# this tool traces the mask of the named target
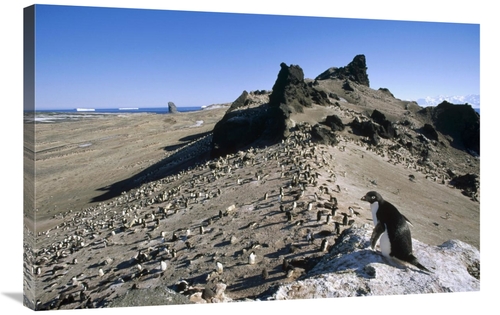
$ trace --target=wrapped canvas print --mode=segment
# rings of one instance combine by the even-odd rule
[[[59,310],[193,304],[248,302],[349,297],[465,292],[480,291],[480,205],[479,24],[405,21],[51,5],[35,5],[24,8],[24,179],[23,270],[24,306],[36,310]]]

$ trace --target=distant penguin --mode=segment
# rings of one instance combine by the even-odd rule
[[[338,222],[334,222],[335,227],[335,231],[336,235],[339,235],[340,233],[340,223]]]
[[[320,250],[320,251],[325,252],[327,251],[328,247],[328,241],[327,239],[323,239],[321,243]]]
[[[348,217],[346,213],[342,213],[343,217],[343,221],[342,222],[344,226],[347,226],[349,222]]]
[[[389,202],[384,200],[380,194],[372,190],[360,199],[369,202],[372,214],[372,218],[375,226],[371,238],[371,248],[374,249],[380,238],[380,246],[382,254],[387,257],[392,257],[411,264],[422,270],[430,272],[427,268],[420,264],[416,257],[412,254],[412,242],[411,233],[408,225],[409,221],[405,216],[400,213],[396,207]]]
[[[221,262],[220,261],[216,261],[216,269],[217,273],[222,274],[223,272],[223,266]]]
[[[320,221],[322,216],[322,212],[321,211],[317,211],[317,221],[319,222]]]
[[[252,265],[256,263],[255,262],[256,257],[255,252],[252,251],[249,256],[248,259],[248,263]]]
[[[160,269],[163,273],[167,268],[167,263],[165,261],[161,261],[160,264]]]
[[[289,268],[289,263],[287,259],[285,257],[283,260],[282,266],[282,270],[286,272]]]
[[[331,214],[327,214],[326,220],[326,224],[329,224],[331,221]]]
[[[314,241],[314,236],[311,230],[308,229],[307,232],[306,239],[309,244],[312,244]]]
[[[269,275],[267,270],[265,269],[263,269],[262,272],[262,277],[264,280],[268,279]]]

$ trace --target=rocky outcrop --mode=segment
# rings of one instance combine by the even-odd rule
[[[391,97],[394,98],[394,96],[390,91],[389,89],[385,88],[379,88],[378,90]]]
[[[451,138],[451,145],[458,149],[471,151],[477,154],[480,154],[480,123],[479,114],[469,105],[458,105],[449,103],[445,101],[435,107],[426,107],[417,113],[430,120],[438,132]]]
[[[480,291],[480,255],[478,250],[469,244],[456,240],[448,241],[439,246],[432,246],[413,240],[414,255],[419,259],[420,263],[429,269],[432,273],[426,273],[412,266],[408,267],[402,265],[382,256],[370,248],[371,225],[354,226],[344,231],[332,248],[307,275],[293,283],[282,285],[275,291],[269,299],[278,300],[321,298],[385,295]]]
[[[287,116],[289,113],[296,112],[302,112],[304,107],[312,107],[313,102],[320,105],[324,105],[329,104],[328,97],[324,92],[315,89],[304,81],[304,74],[302,69],[297,65],[292,65],[288,66],[284,63],[281,63],[281,68],[276,81],[273,87],[272,92],[269,98],[269,103],[271,107],[280,107]]]
[[[367,137],[372,145],[378,145],[381,139],[379,138],[392,139],[398,136],[394,127],[394,123],[387,119],[385,115],[381,112],[377,110],[373,110],[372,114],[368,120],[363,120],[356,116],[350,124],[349,124],[355,133],[362,136]]]
[[[317,124],[312,127],[311,132],[311,140],[312,142],[326,145],[330,145],[332,146],[337,145],[339,141],[332,130],[322,125],[318,124]]]
[[[365,56],[361,54],[354,57],[353,61],[348,64],[347,66],[338,68],[334,67],[330,68],[319,75],[314,79],[319,80],[334,79],[349,80],[365,86],[369,87],[369,81],[367,71],[366,60]],[[344,88],[347,89],[347,87]]]
[[[247,105],[248,96],[248,92],[246,91],[247,90],[243,91],[241,95],[233,102],[228,110],[228,112],[231,111],[244,107],[246,105]]]
[[[463,194],[472,198],[477,201],[478,197],[478,193],[480,188],[479,176],[475,174],[467,174],[463,175],[458,175],[453,177],[449,183],[458,189],[461,189]]]
[[[395,130],[393,126],[393,122],[387,119],[385,115],[381,112],[375,109],[372,113],[371,117],[374,122],[376,122],[379,126],[377,132],[381,137],[388,139],[392,139],[395,135]]]
[[[422,135],[431,140],[439,141],[439,136],[437,132],[434,127],[430,124],[424,124],[424,125],[420,131]]]
[[[323,123],[324,124],[330,127],[332,131],[341,131],[345,129],[345,126],[342,120],[339,116],[335,115],[328,115]]]
[[[169,113],[174,114],[178,113],[178,111],[176,105],[172,102],[168,102],[168,107]]]
[[[280,64],[281,68],[269,98],[269,103],[255,106],[250,99],[250,94],[245,91],[235,100],[225,115],[215,126],[213,131],[212,152],[212,157],[217,157],[236,152],[251,145],[256,146],[271,145],[286,138],[293,123],[290,119],[290,114],[303,112],[303,107],[310,107],[314,104],[325,105],[330,103],[326,94],[322,91],[318,91],[304,81],[303,69],[296,65],[287,66],[284,62]],[[265,94],[265,92],[253,93],[259,95]]]

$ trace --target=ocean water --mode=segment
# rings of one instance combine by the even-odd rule
[[[89,118],[94,118],[105,115],[115,115],[149,113],[156,114],[163,114],[170,115],[168,108],[163,107],[161,108],[100,108],[92,109],[88,108],[82,109],[45,109],[41,110],[37,109],[34,112],[30,111],[24,111],[24,118],[25,122],[48,123],[52,123],[64,121],[79,120]],[[176,109],[180,112],[189,112],[202,110],[202,107],[179,107]]]

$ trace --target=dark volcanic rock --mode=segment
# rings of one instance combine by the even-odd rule
[[[316,77],[316,80],[323,80],[336,78],[341,79],[347,79],[351,81],[356,82],[362,85],[369,87],[369,81],[367,72],[366,59],[364,55],[357,55],[347,66],[338,68],[334,67],[330,68]]]
[[[242,110],[229,110],[219,122],[214,126],[212,142],[212,151],[211,155],[214,157],[223,156],[230,153],[234,153],[243,148],[250,145],[261,137],[269,120],[273,120],[273,117],[265,117],[265,111],[260,108],[249,108]]]
[[[371,116],[371,120],[361,121],[357,118],[356,118],[349,124],[355,133],[369,138],[371,144],[376,145],[380,142],[380,138],[391,139],[397,136],[392,122],[386,118],[384,114],[377,110],[374,110]]]
[[[388,120],[384,114],[377,110],[373,110],[371,117],[379,126],[377,130],[378,135],[384,138],[388,139],[392,139],[395,135],[395,131],[392,122]]]
[[[325,92],[318,91],[304,81],[304,75],[302,69],[296,65],[287,66],[284,62],[280,64],[281,68],[269,99],[269,103],[250,108],[251,103],[248,99],[248,93],[244,92],[233,103],[222,119],[214,126],[212,145],[212,158],[236,152],[250,145],[257,146],[270,145],[280,141],[287,136],[290,114],[303,112],[303,107],[312,107],[313,102],[320,105],[329,104],[328,97]]]
[[[175,114],[179,112],[178,111],[176,105],[172,102],[168,102],[168,107],[169,113]]]
[[[312,127],[311,134],[311,139],[313,142],[328,145],[334,145],[338,144],[338,141],[335,135],[332,131],[325,127],[321,125],[317,124]]]
[[[248,93],[245,89],[245,91],[243,91],[241,95],[233,102],[228,110],[228,112],[231,111],[241,108],[247,105],[248,105]]]
[[[426,137],[431,140],[438,140],[438,134],[434,127],[433,126],[429,124],[426,124],[422,127],[421,132],[425,137]]]
[[[324,124],[330,127],[332,131],[341,131],[345,129],[345,126],[342,121],[341,118],[336,115],[331,115],[326,117]]]
[[[435,129],[444,135],[449,135],[452,139],[451,145],[458,149],[464,150],[471,150],[479,154],[480,152],[480,123],[479,114],[469,105],[455,105],[445,101],[435,107],[426,107],[417,113],[423,116],[431,119],[434,125]]]
[[[346,91],[352,91],[350,92],[354,91],[354,89],[351,85],[349,81],[349,80],[346,79],[343,84],[342,88]]]
[[[479,188],[479,178],[477,174],[464,174],[466,175],[456,176],[451,179],[450,184],[461,190],[466,195],[471,197],[475,197],[477,195]]]
[[[311,85],[305,84],[303,70],[297,65],[292,65],[288,66],[284,63],[281,63],[281,68],[269,99],[269,103],[271,107],[281,107],[285,113],[297,112],[298,113],[303,112],[303,107],[312,107],[313,102],[322,105],[329,104],[328,97],[325,92],[315,90]]]
[[[369,138],[371,144],[375,145],[379,145],[378,144],[380,140],[380,136],[378,135],[378,131],[380,127],[379,125],[370,120],[366,121],[361,121],[355,118],[349,125],[350,125],[354,133],[364,136]]]

